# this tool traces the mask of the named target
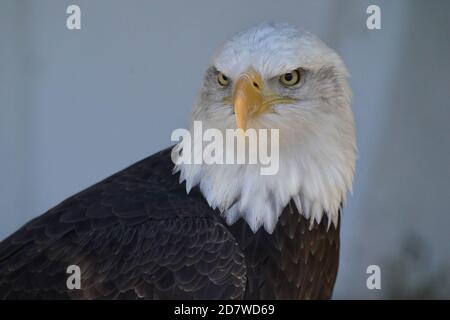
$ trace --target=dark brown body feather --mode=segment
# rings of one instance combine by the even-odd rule
[[[310,231],[309,226],[309,221],[299,214],[294,203],[290,203],[284,210],[272,235],[261,228],[255,235],[245,221],[240,220],[230,228],[244,254],[247,267],[247,282],[245,294],[245,299],[327,299],[331,297],[338,269],[339,257],[339,231],[332,224],[327,232],[327,219],[319,224],[314,224]]]
[[[255,235],[241,219],[231,227],[227,226],[217,211],[211,209],[197,189],[186,195],[185,184],[179,184],[177,175],[173,175],[169,148],[133,165],[71,197],[41,216],[31,221],[12,235],[0,243],[0,299],[68,298],[83,299],[133,299],[137,298],[156,299],[309,299],[330,298],[337,273],[339,254],[339,230],[331,226],[328,232],[326,220],[309,230],[309,222],[290,204],[284,211],[273,234],[269,234],[261,228]],[[69,290],[66,285],[67,276],[66,270],[69,265],[78,265],[81,269],[81,290]]]

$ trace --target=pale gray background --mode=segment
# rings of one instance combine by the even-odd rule
[[[303,27],[316,34],[341,55],[350,70],[358,135],[359,155],[354,191],[344,211],[342,230],[342,258],[334,298],[450,297],[450,198],[450,1],[444,1],[242,1],[0,1],[0,240],[30,219],[44,212],[65,198],[124,167],[169,145],[172,130],[186,125],[193,101],[211,53],[224,40],[237,31],[264,21],[287,22]],[[70,4],[79,4],[82,10],[82,31],[68,31],[65,26],[65,9]],[[371,31],[366,28],[366,8],[371,3],[380,4],[382,11],[382,30]],[[366,267],[371,264],[380,265],[382,273],[382,291],[369,291],[366,287]]]

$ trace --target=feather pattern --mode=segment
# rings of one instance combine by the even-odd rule
[[[333,227],[327,232],[325,222],[315,224],[313,230],[308,230],[308,221],[297,212],[293,203],[285,209],[273,234],[269,234],[261,230],[254,234],[245,221],[240,220],[230,228],[217,211],[211,209],[196,187],[187,195],[183,184],[178,184],[179,176],[172,174],[171,149],[166,149],[135,164],[69,198],[39,217],[31,221],[0,243],[0,299],[229,299],[256,298],[330,298],[337,270],[339,238],[338,230]],[[69,290],[66,285],[67,275],[66,270],[69,265],[78,265],[81,270],[81,290]]]

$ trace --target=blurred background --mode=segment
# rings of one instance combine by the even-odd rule
[[[26,1],[0,0],[0,239],[4,238],[32,218],[41,214],[67,197],[121,169],[171,144],[170,135],[175,128],[186,127],[192,104],[211,55],[217,46],[236,32],[264,21],[288,22],[313,32],[340,54],[351,74],[350,82],[354,93],[353,106],[357,124],[359,155],[353,193],[345,206],[341,232],[342,244],[340,269],[334,293],[335,299],[450,298],[450,1],[365,1],[357,0],[271,1],[267,0],[235,1],[112,1],[54,0]],[[367,266],[375,264],[381,267],[381,290],[370,290],[366,288]],[[68,30],[66,9],[71,3],[81,7],[81,30]],[[367,30],[367,8],[372,3],[381,7],[381,30]]]

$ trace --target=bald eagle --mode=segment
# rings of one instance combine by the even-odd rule
[[[146,158],[78,193],[28,223],[0,243],[0,299],[31,298],[88,299],[326,299],[332,295],[339,263],[339,233],[341,209],[353,180],[356,152],[355,129],[346,68],[337,54],[312,34],[284,24],[262,24],[237,34],[221,46],[211,60],[193,110],[192,121],[202,121],[204,126],[222,131],[228,129],[279,128],[279,171],[273,175],[260,175],[254,165],[244,164],[231,165],[174,163],[173,156],[182,154],[184,146],[181,142]],[[67,267],[77,265],[81,271],[81,287],[74,289],[67,286]]]

